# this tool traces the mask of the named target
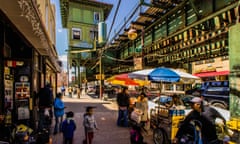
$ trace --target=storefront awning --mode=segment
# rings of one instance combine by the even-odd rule
[[[194,76],[203,77],[211,77],[224,75],[228,75],[229,73],[229,71],[220,71],[216,72],[217,71],[213,72],[205,72],[193,74]]]

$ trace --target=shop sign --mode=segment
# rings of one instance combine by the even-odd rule
[[[142,69],[142,58],[140,57],[138,58],[134,58],[134,70],[138,70]]]

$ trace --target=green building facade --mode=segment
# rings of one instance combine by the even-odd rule
[[[63,27],[68,29],[68,60],[69,66],[75,68],[74,74],[75,74],[74,78],[72,79],[74,84],[80,84],[84,81],[89,77],[93,78],[93,76],[86,76],[89,75],[94,75],[96,72],[90,69],[97,63],[97,55],[96,50],[102,47],[98,41],[98,25],[100,22],[104,22],[107,18],[113,6],[110,4],[95,1],[77,0],[60,0],[62,20]]]

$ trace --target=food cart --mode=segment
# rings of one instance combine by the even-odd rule
[[[153,139],[155,144],[167,144],[171,143],[175,136],[178,130],[179,123],[185,118],[185,111],[182,109],[171,108],[169,109],[164,106],[158,106],[154,109],[152,109],[150,114],[151,116],[150,122],[151,126],[153,129]]]

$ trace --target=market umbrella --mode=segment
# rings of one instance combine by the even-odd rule
[[[187,73],[173,69],[169,68],[161,67],[157,67],[159,68],[148,69],[136,71],[128,74],[129,77],[134,79],[147,80],[148,80],[152,82],[175,82],[188,83],[192,83],[196,80],[200,78],[195,76],[194,76],[188,73]]]
[[[136,82],[130,78],[129,79],[128,74],[118,74],[120,75],[115,75],[105,80],[108,82],[114,85],[122,85],[126,86],[130,85],[135,86],[139,86],[141,85],[137,82]]]
[[[115,75],[107,79],[107,83],[108,82],[112,84],[119,85],[126,85],[141,86],[146,85],[150,83],[149,81],[137,80],[129,78],[128,74],[126,73],[123,74]]]

